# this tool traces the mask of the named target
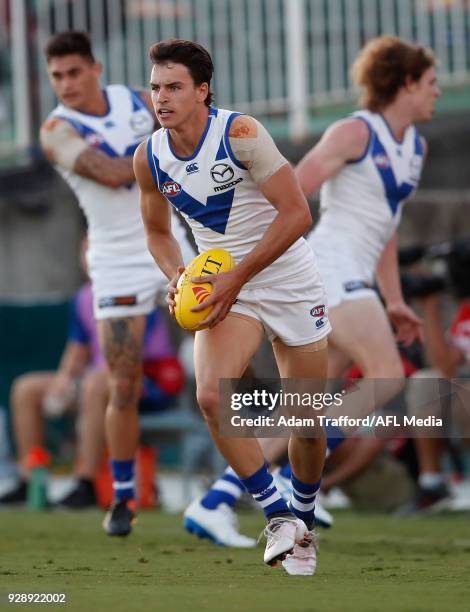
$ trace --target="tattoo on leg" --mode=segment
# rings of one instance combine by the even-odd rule
[[[142,354],[142,338],[135,319],[131,318],[119,318],[106,321],[104,337],[104,353],[111,372],[110,388],[111,396],[111,403],[117,407],[125,407],[137,401],[140,385]]]
[[[110,321],[112,335],[112,339],[117,343],[122,345],[125,341],[128,335],[129,331],[129,325],[127,319],[118,319]]]

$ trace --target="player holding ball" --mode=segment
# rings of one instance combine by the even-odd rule
[[[169,40],[154,45],[149,52],[153,65],[151,76],[151,96],[157,117],[162,127],[137,148],[134,158],[134,169],[141,193],[141,206],[150,251],[158,265],[171,281],[168,299],[174,313],[176,284],[183,269],[180,247],[171,230],[170,205],[178,209],[190,226],[200,253],[216,248],[226,249],[238,264],[229,271],[192,278],[195,284],[210,283],[213,291],[193,312],[211,308],[195,335],[195,367],[198,402],[216,444],[245,487],[262,507],[267,517],[265,563],[274,566],[279,559],[289,574],[313,575],[316,565],[316,547],[313,529],[315,497],[319,488],[325,453],[325,439],[321,434],[310,438],[290,437],[289,455],[292,466],[293,495],[288,506],[275,487],[257,439],[219,437],[219,378],[240,378],[266,332],[271,341],[281,378],[325,379],[327,366],[327,336],[331,328],[326,313],[324,289],[317,270],[313,253],[302,237],[312,222],[308,206],[291,168],[261,124],[251,117],[212,106],[210,87],[213,70],[212,58],[203,47],[191,41]],[[311,313],[321,306],[326,314],[319,320]]]

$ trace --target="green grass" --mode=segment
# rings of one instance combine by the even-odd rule
[[[107,538],[101,531],[99,513],[36,513],[4,511],[0,513],[0,609],[8,592],[66,592],[68,602],[61,609],[124,612],[137,611],[298,612],[396,611],[419,612],[468,610],[470,605],[470,535],[468,515],[402,520],[372,515],[337,513],[337,523],[332,530],[322,532],[318,572],[315,577],[290,577],[279,567],[272,570],[262,564],[262,545],[253,550],[228,550],[197,539],[182,530],[180,517],[154,512],[141,513],[133,535],[124,540]],[[241,516],[243,531],[254,536],[262,527],[261,515],[254,513]],[[37,609],[37,606],[19,605],[11,609]]]

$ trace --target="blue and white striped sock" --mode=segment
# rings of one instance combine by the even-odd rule
[[[338,446],[342,444],[346,438],[346,437],[342,429],[336,426],[328,423],[325,427],[325,430],[327,438],[327,448],[331,451],[335,450]]]
[[[292,511],[296,516],[304,521],[308,529],[312,529],[314,522],[314,518],[315,501],[316,495],[320,487],[321,480],[313,484],[306,484],[297,479],[292,472],[291,479],[293,489],[289,505]]]
[[[292,515],[285,501],[281,496],[273,482],[273,479],[268,470],[268,465],[265,463],[259,470],[249,477],[244,479],[240,479],[247,490],[261,506],[267,518],[275,514],[285,514]]]
[[[134,484],[134,459],[128,460],[111,460],[111,466],[113,481],[114,499],[119,502],[128,499],[134,499],[135,495]]]
[[[245,490],[245,488],[233,469],[229,466],[222,475],[211,487],[205,496],[201,500],[201,505],[206,508],[212,510],[217,508],[222,502],[233,508],[239,498]]]

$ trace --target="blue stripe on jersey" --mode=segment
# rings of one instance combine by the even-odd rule
[[[229,138],[229,133],[230,127],[234,119],[244,113],[233,112],[229,117],[226,124],[224,136],[225,144],[226,149],[231,159],[235,165],[241,169],[246,171],[246,167],[241,164],[237,159],[234,154],[230,145]]]
[[[393,216],[397,213],[400,203],[410,195],[414,189],[414,186],[405,182],[399,185],[397,183],[396,178],[391,165],[391,162],[385,150],[376,133],[374,133],[372,147],[372,160],[378,171],[383,183],[387,200]]]
[[[221,140],[219,148],[215,159],[216,161],[220,161],[228,158],[228,155],[225,148],[224,143],[224,135]]]
[[[152,137],[147,138],[147,147],[146,145],[147,153],[147,159],[154,181],[156,188],[160,190],[158,177],[157,170],[157,158],[153,155],[152,148]]]
[[[368,129],[369,136],[368,141],[363,153],[359,158],[348,160],[346,164],[357,164],[361,162],[365,159],[369,152],[373,133],[371,126],[367,120],[363,117],[359,116],[351,115],[351,119],[352,118],[358,119],[364,122]]]
[[[181,188],[181,186],[166,173],[160,169],[158,158],[152,153],[152,138],[147,140],[147,159],[157,188],[168,200],[177,209],[192,219],[200,223],[204,226],[220,234],[225,234],[226,227],[232,207],[234,197],[235,189],[231,189],[218,194],[209,196],[205,204],[203,204],[191,196]],[[165,183],[177,184],[180,189],[179,193],[169,196],[165,194],[163,190]]]
[[[206,126],[204,131],[195,150],[190,156],[186,157],[182,157],[177,155],[174,150],[171,143],[170,135],[170,131],[166,130],[167,139],[169,148],[171,152],[175,158],[181,161],[189,161],[195,159],[199,152],[205,140],[212,121],[213,116],[215,116],[213,110],[216,110],[211,108],[209,111]]]
[[[133,156],[136,150],[140,143],[135,143],[133,144],[128,146],[125,151],[124,153],[124,157],[131,156]]]
[[[135,112],[142,109],[148,110],[147,106],[141,97],[140,92],[131,88],[128,88],[131,96],[132,104],[132,108],[133,112]]]
[[[103,136],[91,128],[83,124],[79,121],[77,119],[65,116],[60,115],[56,115],[56,117],[69,122],[77,131],[89,144],[95,148],[97,148],[105,153],[110,157],[119,157],[119,155],[106,141],[102,140]],[[92,135],[98,135],[97,146],[93,145],[89,138],[86,138]]]
[[[423,156],[424,152],[424,149],[422,140],[418,129],[415,126],[415,155],[422,156]]]

